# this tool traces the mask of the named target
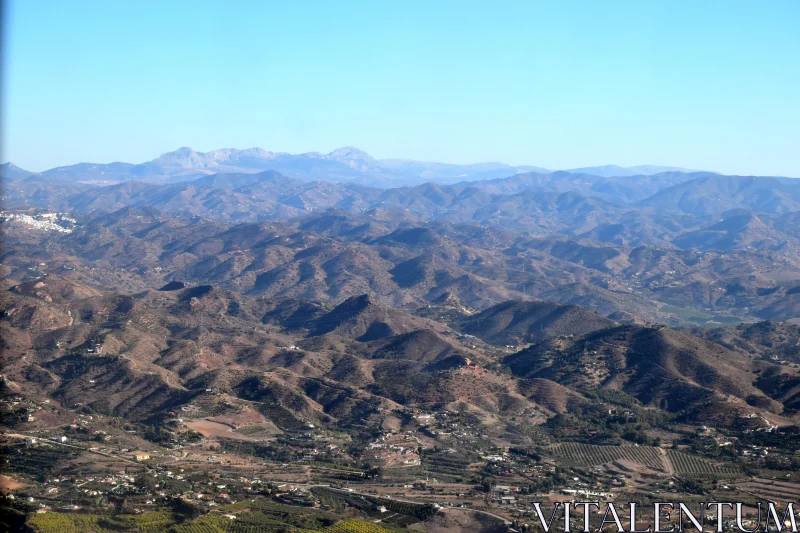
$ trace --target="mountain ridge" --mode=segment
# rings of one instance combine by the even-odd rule
[[[349,146],[340,147],[327,153],[309,152],[294,154],[270,151],[256,147],[244,149],[224,148],[203,152],[184,146],[142,163],[113,162],[105,164],[85,162],[48,169],[40,173],[50,178],[72,181],[117,181],[137,179],[155,183],[167,183],[189,180],[216,173],[258,172],[272,170],[300,179],[351,182],[382,186],[412,185],[428,181],[451,183],[465,180],[474,181],[509,176],[526,172],[552,173],[556,171],[530,165],[511,165],[500,162],[484,162],[465,164],[445,163],[394,158],[377,159],[362,150]],[[669,171],[694,172],[678,167],[643,165],[628,167],[606,165],[565,170],[572,173],[591,174],[602,177],[648,175]],[[8,179],[18,179],[21,175],[10,162],[4,165],[0,174]]]

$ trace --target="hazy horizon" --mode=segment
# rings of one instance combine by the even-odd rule
[[[796,2],[701,4],[687,2],[512,4],[495,7],[454,3],[388,5],[304,3],[277,5],[243,2],[231,7],[213,2],[112,4],[10,1],[5,12],[3,150],[1,158],[33,172],[80,162],[145,162],[185,145],[203,153],[225,147],[256,147],[293,154],[355,146],[378,159],[402,159],[460,164],[491,162],[562,169],[607,165],[661,165],[745,175],[800,176],[800,133],[795,125],[800,121],[800,5]]]
[[[486,164],[495,164],[506,165],[510,167],[533,167],[545,171],[567,171],[585,168],[611,167],[616,166],[626,169],[641,167],[668,167],[693,172],[717,172],[712,169],[688,169],[674,165],[645,163],[622,166],[611,162],[586,165],[580,167],[558,168],[546,168],[533,162],[521,163],[511,163],[504,161],[440,161],[428,160],[424,161],[403,157],[385,157],[379,158],[370,153],[355,146],[340,146],[329,151],[317,150],[312,150],[294,153],[277,151],[255,146],[243,148],[231,147],[225,147],[208,150],[200,150],[190,146],[183,146],[164,152],[142,161],[104,160],[97,160],[75,161],[54,167],[40,168],[32,168],[24,167],[13,160],[4,160],[1,164],[12,164],[27,171],[37,173],[59,168],[82,164],[98,164],[105,165],[118,163],[139,164],[144,164],[164,156],[169,155],[187,147],[197,153],[204,154],[221,151],[230,150],[238,151],[259,149],[276,154],[283,154],[295,156],[311,154],[329,155],[339,149],[352,148],[363,151],[377,161],[392,162],[413,162],[433,164],[441,164],[457,166],[464,166]]]

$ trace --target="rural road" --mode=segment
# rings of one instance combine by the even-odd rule
[[[669,457],[666,449],[658,447],[658,450],[662,457],[662,462],[666,471],[669,476],[674,477],[675,475],[675,470],[673,465]]]
[[[460,510],[487,515],[502,521],[506,526],[510,526],[512,522],[505,517],[486,511],[468,508],[458,508]],[[344,489],[339,489],[331,487],[328,485],[306,485],[310,487],[325,487],[331,490],[346,494],[357,495],[373,498],[380,497],[373,494],[360,493],[355,490],[351,491]],[[389,498],[383,496],[384,499],[392,499],[390,500],[406,503],[416,504],[418,505],[423,503],[423,502],[400,498],[394,497]]]
[[[60,442],[53,440],[36,436],[12,433],[6,433],[4,436],[24,439],[31,438],[51,444],[76,449],[85,452],[99,455],[124,462],[134,464],[138,466],[143,466],[149,470],[151,467],[143,463],[131,460],[118,456],[78,446]]]

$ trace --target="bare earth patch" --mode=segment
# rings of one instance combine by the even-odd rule
[[[207,437],[213,437],[226,438],[247,441],[251,441],[256,440],[249,437],[234,432],[232,428],[224,424],[204,419],[199,420],[185,421],[185,426],[192,430],[196,431]]]
[[[423,531],[427,533],[498,533],[508,531],[502,521],[486,514],[464,509],[447,509],[440,511],[428,520],[411,525],[408,529]]]
[[[18,481],[8,476],[0,475],[0,494],[8,494],[9,492],[26,486],[25,484]]]

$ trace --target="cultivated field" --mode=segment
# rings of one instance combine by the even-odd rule
[[[547,448],[554,457],[579,465],[594,466],[622,460],[627,460],[655,470],[665,470],[663,457],[658,448],[645,446],[601,446],[578,443],[563,443]]]
[[[800,501],[800,484],[796,483],[773,480],[755,478],[746,482],[737,484],[737,489],[754,496],[757,496],[759,500],[773,500],[779,502],[796,502]]]
[[[225,438],[248,441],[256,440],[241,434],[234,432],[232,428],[224,424],[205,419],[186,421],[185,424],[189,429],[196,431],[207,437],[216,437]]]
[[[730,463],[718,463],[705,458],[696,456],[673,450],[667,450],[667,458],[672,465],[676,476],[681,477],[697,477],[730,478],[741,477],[741,471],[734,465]]]

